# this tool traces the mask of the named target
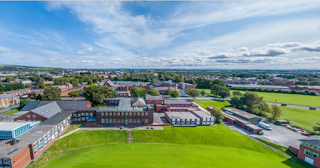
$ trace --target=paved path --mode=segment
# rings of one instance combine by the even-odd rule
[[[78,129],[83,130],[117,130],[121,129],[126,130],[163,130],[163,127],[161,126],[141,126],[137,127],[81,127]]]
[[[128,143],[132,143],[132,130],[128,130]]]

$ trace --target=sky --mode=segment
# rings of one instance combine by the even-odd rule
[[[53,67],[72,68],[103,68],[107,69],[116,68],[146,68],[150,69],[161,68],[208,69],[320,69],[320,1],[300,1],[220,1],[204,2],[195,1],[155,2],[106,1],[76,2],[0,2],[0,64]]]

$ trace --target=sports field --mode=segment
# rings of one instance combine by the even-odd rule
[[[253,92],[251,93],[256,93],[264,98],[264,101],[270,102],[274,102],[288,104],[298,105],[302,106],[315,107],[320,107],[320,96],[301,95],[297,94],[291,94],[279,93],[261,92]],[[245,93],[245,91],[240,91],[241,93]],[[232,90],[232,92],[234,91],[236,90]]]
[[[230,103],[227,101],[214,101],[208,100],[210,101],[195,101],[196,103],[205,108],[207,108],[209,106],[214,107],[219,109],[223,109],[222,108],[230,106]]]
[[[313,131],[312,127],[316,125],[316,123],[320,123],[320,111],[311,110],[298,108],[284,107],[280,107],[282,110],[283,115],[280,116],[280,119],[285,119],[291,122],[289,123],[292,124],[293,124],[302,128],[310,132],[314,132]]]
[[[47,152],[42,155],[37,161],[28,167],[112,167],[208,167],[301,167],[305,167],[306,165],[293,162],[267,148],[245,136],[237,133],[222,125],[210,127],[196,127],[188,128],[166,127],[162,130],[141,130],[133,131],[133,144],[127,144],[127,132],[120,130],[107,131],[103,130],[99,131],[79,131],[54,143]]]

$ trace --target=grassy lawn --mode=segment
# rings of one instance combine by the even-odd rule
[[[195,101],[196,103],[205,108],[207,108],[209,106],[214,107],[220,109],[224,108],[225,107],[230,106],[230,103],[227,101],[214,101],[208,100],[210,101]]]
[[[20,111],[17,109],[16,109],[3,113],[0,114],[2,115],[11,115],[16,113]]]
[[[100,104],[96,105],[96,107],[107,107],[107,105],[105,104]]]
[[[203,89],[197,88],[197,90],[202,91],[203,90],[208,94],[211,96],[213,96],[211,93],[210,89]]]
[[[282,110],[282,114],[284,114],[280,116],[280,119],[285,119],[289,121],[290,123],[300,127],[310,132],[314,132],[313,131],[312,127],[316,125],[316,123],[319,123],[320,121],[320,111],[311,110],[305,109],[296,108],[286,107],[280,107]]]
[[[28,167],[121,167],[220,167],[278,167],[305,167],[305,166],[287,159],[264,146],[256,142],[245,136],[235,132],[223,125],[219,125],[211,127],[193,127],[189,128],[173,127],[165,127],[164,130],[133,130],[133,144],[127,144],[127,132],[123,130],[112,130],[108,131],[104,130],[94,131],[79,131],[54,143],[37,161]]]
[[[62,134],[64,135],[80,127],[82,125],[80,124],[73,124]]]
[[[263,97],[265,101],[270,102],[274,102],[288,104],[298,105],[302,106],[315,107],[320,107],[320,96],[301,95],[297,94],[292,94],[278,93],[260,92],[251,92],[253,93],[257,93],[258,95]],[[240,91],[241,93],[245,93],[245,91]],[[232,92],[234,91],[236,90],[232,90]]]

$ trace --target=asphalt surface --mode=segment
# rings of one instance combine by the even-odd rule
[[[153,124],[160,124],[158,125],[163,124],[170,124],[165,117],[165,113],[160,113],[154,112],[153,115]]]
[[[299,139],[304,139],[308,137],[301,134],[290,130],[282,126],[275,125],[271,123],[267,122],[272,128],[272,130],[271,131],[263,129],[264,134],[262,135],[260,135],[254,134],[240,127],[235,125],[231,125],[225,122],[222,122],[231,129],[245,135],[254,137],[266,140],[286,147],[291,146],[298,148],[300,143]]]

